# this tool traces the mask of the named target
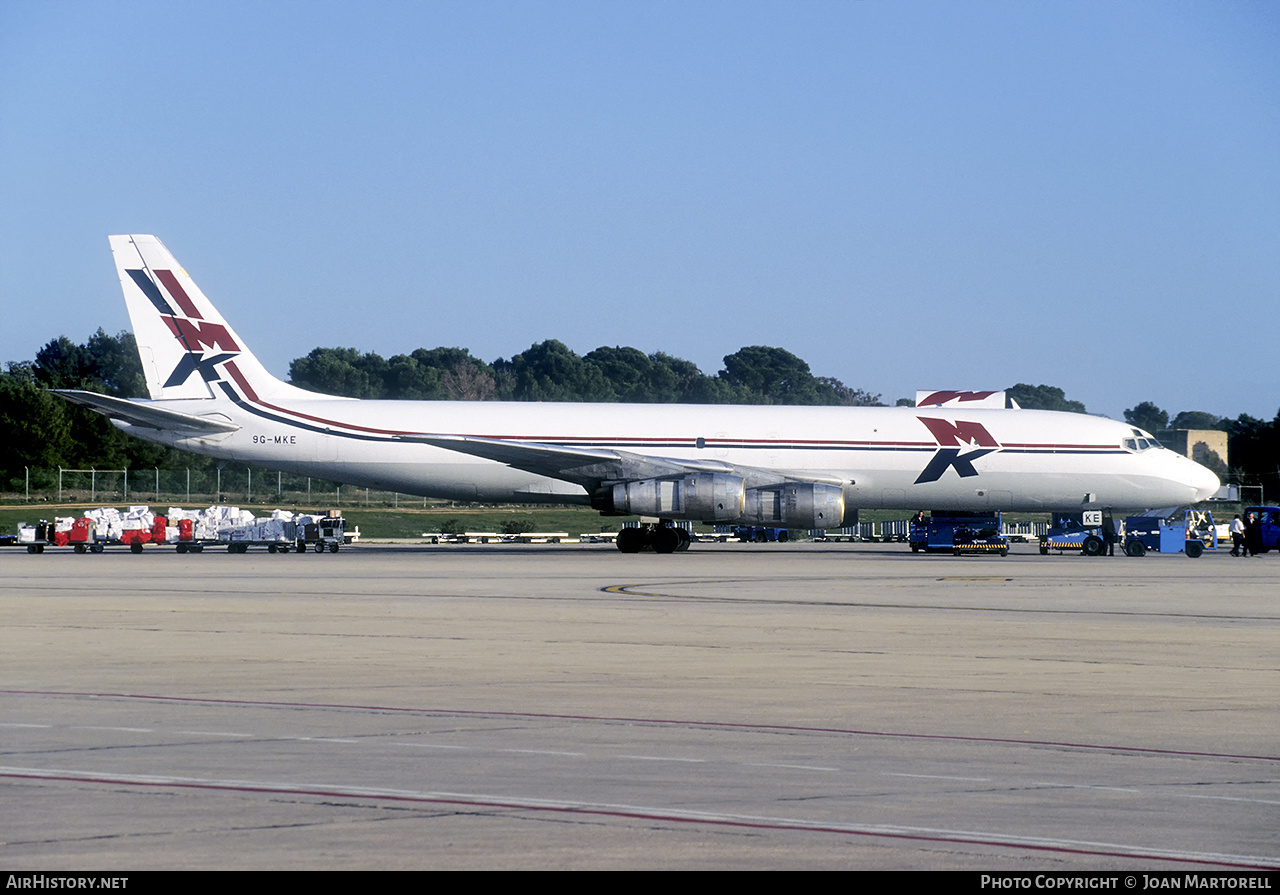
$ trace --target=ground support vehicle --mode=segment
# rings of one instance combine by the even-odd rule
[[[316,553],[325,552],[336,553],[345,541],[345,521],[335,513],[325,516],[301,517],[297,524],[301,530],[296,533],[302,535],[296,539],[296,546],[299,552],[304,551],[308,545]]]
[[[1082,514],[1055,513],[1046,534],[1040,538],[1040,555],[1048,555],[1052,549],[1061,552],[1079,552],[1087,556],[1102,556],[1107,552],[1103,526],[1103,513],[1094,510],[1087,526]]]
[[[323,516],[295,516],[284,511],[275,511],[270,518],[256,520],[242,516],[238,524],[216,526],[198,514],[172,508],[169,516],[147,514],[145,519],[123,517],[116,511],[105,508],[79,518],[57,518],[52,522],[42,520],[35,526],[20,524],[16,536],[0,539],[0,545],[24,546],[29,553],[43,553],[46,547],[70,547],[77,553],[102,553],[107,546],[125,545],[134,553],[141,553],[145,544],[173,544],[177,553],[200,553],[207,547],[225,546],[232,553],[245,553],[250,546],[264,547],[269,553],[306,552],[337,552],[346,540],[345,521],[334,510]]]
[[[1139,557],[1150,551],[1162,553],[1173,553],[1184,552],[1189,558],[1198,558],[1207,549],[1217,549],[1217,533],[1210,512],[1188,509],[1167,517],[1153,516],[1129,516],[1125,521],[1124,552],[1131,557]]]
[[[6,538],[5,543],[17,546],[25,546],[28,553],[43,553],[46,546],[53,545],[53,524],[46,520],[42,520],[34,526],[20,524],[16,535],[11,542]]]
[[[251,546],[265,548],[268,553],[287,553],[294,549],[297,553],[305,553],[309,548],[318,554],[326,552],[337,553],[344,542],[345,522],[339,515],[301,516],[289,519],[277,518],[259,520],[250,525],[223,529],[218,532],[218,542],[225,545],[230,553],[246,553]]]
[[[175,520],[175,535],[173,539],[177,553],[197,553],[202,551],[206,545],[214,545],[218,543],[216,537],[197,537],[195,521],[189,518],[180,518]]]
[[[73,521],[69,529],[62,530],[55,519],[55,529],[52,543],[60,546],[64,544],[72,546],[75,552],[82,554],[86,552],[99,553],[103,552],[105,546],[111,542],[111,538],[104,534],[99,534],[99,527],[91,517],[81,517]]]
[[[983,528],[979,529],[963,527],[955,530],[953,550],[954,555],[973,554],[989,554],[994,553],[1002,557],[1007,555],[1009,551],[1009,545],[1007,539],[1002,536],[998,528]]]
[[[128,545],[133,553],[142,553],[143,545],[148,543],[163,544],[167,541],[168,523],[167,517],[161,515],[154,517],[152,524],[148,527],[139,526],[135,527],[126,527],[121,533],[119,542]]]
[[[35,526],[20,524],[16,536],[12,542],[15,546],[25,546],[28,553],[43,553],[46,547],[71,547],[77,553],[102,553],[106,546],[122,542],[119,538],[100,533],[94,519],[85,517],[79,518],[58,518],[53,521],[40,520]],[[150,532],[146,531],[133,536],[135,539],[150,538]]]
[[[1274,549],[1280,549],[1280,507],[1270,506],[1251,506],[1246,509],[1242,515],[1245,520],[1251,513],[1259,524],[1256,549],[1262,553],[1268,552]]]
[[[1008,541],[1000,534],[1002,525],[1000,513],[983,513],[934,511],[928,516],[919,516],[910,523],[909,544],[913,552],[944,552],[959,555],[963,553],[994,553],[1003,556],[1008,554]]]
[[[789,529],[764,526],[742,525],[732,526],[732,535],[742,542],[762,543],[771,542],[785,543],[789,541]]]

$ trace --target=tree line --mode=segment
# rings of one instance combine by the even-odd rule
[[[437,347],[388,358],[350,348],[317,348],[290,364],[290,382],[311,391],[357,398],[782,405],[883,406],[880,395],[844,385],[839,379],[815,376],[806,362],[783,348],[751,345],[723,358],[724,367],[715,374],[704,374],[694,363],[659,352],[648,354],[632,347],[602,347],[580,356],[559,341],[547,339],[512,357],[486,363],[460,348]],[[148,396],[133,334],[124,331],[112,337],[100,329],[81,345],[61,336],[42,347],[33,360],[7,363],[0,380],[0,487],[20,488],[27,468],[209,468],[219,462],[127,436],[101,416],[46,393],[51,388],[85,389],[123,398]],[[1166,428],[1217,429],[1228,433],[1231,478],[1239,484],[1260,484],[1278,494],[1280,486],[1280,413],[1270,422],[1243,415],[1231,420],[1203,411],[1182,411],[1172,417],[1148,400],[1124,411],[1125,421],[1153,433]],[[1005,392],[1023,408],[1086,413],[1084,403],[1068,399],[1060,387],[1016,383]]]
[[[358,398],[589,402],[881,406],[881,396],[846,386],[836,378],[814,376],[806,362],[783,348],[748,346],[724,358],[724,369],[713,375],[704,374],[694,363],[659,352],[648,354],[632,347],[602,347],[581,356],[557,340],[546,340],[510,358],[486,363],[460,348],[421,349],[386,359],[375,353],[339,348],[317,348],[290,364],[290,380],[295,385],[318,392]]]

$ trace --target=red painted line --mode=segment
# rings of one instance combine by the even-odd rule
[[[1084,751],[1114,752],[1142,755],[1195,757],[1280,762],[1280,756],[1242,754],[1058,741],[1041,741],[1009,738],[865,730],[846,728],[758,724],[737,722],[545,713],[419,708],[378,705],[316,703],[172,696],[140,694],[0,689],[0,695],[72,697],[273,708],[309,708],[331,710],[351,710],[446,716],[517,718],[693,727],[771,732],[836,734],[897,739],[929,740],[1062,748]]]
[[[1159,853],[1156,849],[1090,848],[1011,841],[994,837],[984,838],[977,836],[892,832],[826,824],[688,816],[652,810],[592,807],[579,805],[543,805],[526,802],[462,797],[381,793],[339,789],[239,784],[208,782],[160,781],[72,774],[30,774],[0,773],[0,778],[163,788],[337,798],[405,803],[454,805],[469,808],[527,811],[739,829],[814,833],[915,842],[944,843],[1004,848],[1027,851],[1146,860],[1168,861],[1173,863],[1264,870],[1276,869],[1280,864],[1254,864],[1228,860]]]
[[[1001,447],[1010,448],[1039,449],[1048,450],[1102,450],[1119,451],[1121,446],[1117,443],[1107,444],[1058,444],[1026,443],[1006,442]]]
[[[417,434],[411,431],[393,430],[365,427],[353,424],[345,423],[303,413],[276,405],[261,399],[255,392],[244,376],[232,360],[223,365],[251,402],[265,408],[325,425],[344,428],[349,430],[388,435],[398,435]]]
[[[250,400],[256,403],[262,403],[251,386],[241,372],[239,371],[234,359],[228,361],[224,364],[224,368],[228,371],[244,393]]]
[[[189,317],[199,320],[204,319],[171,270],[156,269],[155,273],[170,294],[177,302],[184,313]]]

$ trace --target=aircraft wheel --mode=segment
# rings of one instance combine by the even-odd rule
[[[645,530],[638,528],[624,528],[619,533],[616,544],[620,552],[631,554],[639,553],[643,548],[647,539]]]
[[[663,526],[653,531],[652,543],[655,553],[666,554],[674,553],[678,548],[680,539],[675,528]]]
[[[1089,536],[1084,541],[1082,547],[1082,553],[1087,556],[1102,556],[1104,547],[1102,540],[1095,536]]]
[[[1204,550],[1204,546],[1202,542],[1198,540],[1188,540],[1185,545],[1185,552],[1188,557],[1193,558],[1197,558],[1201,556]]]
[[[679,537],[679,543],[677,547],[677,552],[683,552],[688,550],[692,542],[692,535],[685,529],[681,528],[677,530]]]
[[[1145,555],[1146,551],[1146,546],[1144,542],[1140,540],[1130,540],[1125,546],[1125,553],[1130,557],[1141,557]]]

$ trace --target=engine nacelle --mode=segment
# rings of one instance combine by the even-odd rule
[[[743,521],[791,528],[816,529],[836,528],[842,525],[845,513],[843,489],[839,486],[816,483],[788,483],[780,486],[747,491]]]
[[[650,479],[616,484],[597,494],[593,505],[606,513],[617,515],[644,515],[664,518],[714,522],[738,520],[743,514],[745,489],[742,477],[716,473],[696,473],[673,479]]]

